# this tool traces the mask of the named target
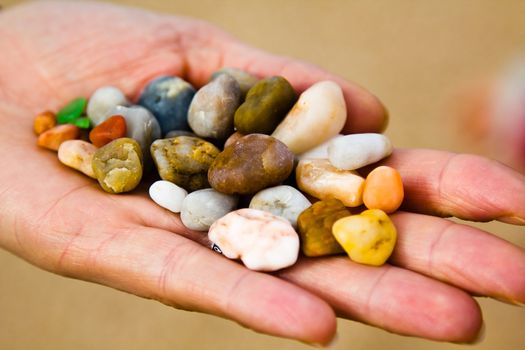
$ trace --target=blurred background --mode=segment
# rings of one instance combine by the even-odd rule
[[[524,102],[525,61],[520,61],[525,42],[524,1],[387,0],[379,1],[311,0],[219,1],[209,0],[175,1],[146,0],[112,1],[113,2],[169,13],[196,17],[212,22],[252,45],[277,53],[309,61],[366,87],[379,96],[389,109],[391,118],[387,133],[397,147],[437,148],[457,152],[478,153],[502,160],[517,168],[523,167],[525,124]],[[254,333],[231,322],[210,316],[175,310],[153,301],[145,300],[104,287],[61,277],[42,271],[0,250],[0,349],[308,349],[307,345]],[[525,309],[478,297],[484,312],[486,336],[483,342],[468,348],[483,349],[525,349]],[[339,341],[333,349],[461,349],[467,346],[440,343],[400,336],[347,320],[339,320]],[[477,225],[525,248],[525,228],[490,223]],[[1,0],[2,7],[13,6],[23,1]],[[521,128],[523,136],[511,133]]]

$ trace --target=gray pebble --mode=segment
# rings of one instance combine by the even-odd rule
[[[181,220],[186,227],[193,230],[202,231],[207,231],[214,222],[235,209],[237,205],[238,197],[224,194],[209,188],[191,192],[184,200],[182,204],[181,215]]]
[[[235,68],[230,67],[226,67],[217,71],[212,74],[211,80],[215,79],[222,74],[227,74],[234,78],[238,82],[241,92],[243,99],[251,87],[257,83],[259,79],[255,76],[242,70]]]

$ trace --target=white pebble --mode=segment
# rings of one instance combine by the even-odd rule
[[[297,160],[310,159],[328,159],[328,148],[331,142],[332,141],[336,139],[345,136],[343,135],[336,135],[336,136],[321,144],[297,156]]]
[[[111,116],[107,114],[111,109],[118,105],[126,105],[129,103],[122,91],[115,87],[111,86],[105,86],[96,90],[90,97],[87,107],[86,112],[93,125],[95,126],[101,123]]]
[[[393,147],[390,141],[385,135],[374,133],[365,133],[361,134],[356,134],[348,135],[331,141],[328,147],[328,153],[329,159],[332,165],[340,169],[349,170],[355,170],[376,162],[390,155],[393,151]]]
[[[181,211],[182,205],[184,199],[188,194],[186,190],[180,187],[175,184],[168,181],[160,180],[152,184],[149,189],[149,194],[152,200],[160,206],[169,210],[175,213],[179,213]]]
[[[287,219],[295,229],[297,226],[297,218],[304,210],[311,206],[310,201],[298,190],[290,186],[283,185],[270,188],[268,188],[258,192],[252,199],[249,205],[250,208],[269,212],[273,214]]]
[[[251,270],[264,271],[275,271],[293,265],[297,260],[299,249],[299,236],[287,220],[267,212],[253,209],[241,209],[230,213],[215,222],[210,228],[208,236],[213,243],[218,246],[224,255],[231,259],[241,259],[245,266]]]
[[[181,220],[186,227],[193,230],[202,231],[207,231],[214,222],[235,209],[237,205],[238,199],[236,196],[228,195],[218,192],[214,189],[208,188],[206,189],[198,190],[191,193],[185,198],[182,204],[181,215]]]

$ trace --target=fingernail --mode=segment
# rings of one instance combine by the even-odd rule
[[[520,307],[525,307],[525,303],[523,302],[511,299],[507,299],[500,297],[494,297],[494,299],[504,303],[507,304]]]
[[[504,216],[506,217],[502,217],[498,218],[498,220],[509,224],[520,225],[525,225],[525,219],[521,217],[517,216]]]
[[[339,338],[339,334],[337,333],[336,333],[330,342],[326,344],[314,343],[309,343],[308,345],[319,348],[333,348],[338,342]]]

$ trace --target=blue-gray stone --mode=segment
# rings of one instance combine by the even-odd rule
[[[191,102],[196,91],[192,85],[180,78],[173,76],[163,76],[153,80],[146,86],[139,99],[139,104],[150,110],[158,121],[160,125],[163,135],[172,130],[190,130],[187,119],[188,109]]]

